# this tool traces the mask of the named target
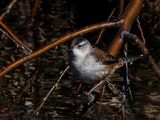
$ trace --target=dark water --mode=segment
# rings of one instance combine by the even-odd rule
[[[17,72],[13,72],[15,76],[7,81],[13,84],[8,86],[7,88],[2,91],[6,92],[6,98],[1,97],[2,101],[1,100],[2,107],[0,117],[2,119],[11,119],[15,120],[19,119],[32,120],[36,119],[41,120],[76,120],[81,119],[116,120],[120,120],[121,118],[120,100],[117,94],[113,94],[106,85],[106,91],[104,96],[100,115],[98,114],[99,102],[95,103],[82,117],[81,112],[83,108],[88,101],[87,96],[81,93],[77,96],[76,92],[78,84],[77,80],[69,70],[62,79],[58,86],[49,97],[45,103],[37,116],[34,113],[34,112],[43,99],[57,80],[60,75],[60,71],[64,70],[65,66],[67,66],[67,56],[66,52],[69,48],[65,45],[62,45],[55,50],[51,50],[42,57],[41,58],[41,64],[38,64],[39,73],[37,75],[35,79],[33,78],[30,79],[30,84],[27,90],[23,94],[20,100],[16,103],[12,102],[10,101],[14,100],[14,96],[18,95],[22,92],[23,88],[17,87],[21,83],[17,83],[17,81],[20,82],[19,78],[15,78]],[[153,73],[147,65],[140,62],[132,65],[130,69],[130,83],[133,96],[133,101],[128,100],[126,107],[127,112],[126,117],[127,120],[160,120],[160,89],[159,80],[155,77]],[[115,73],[112,79],[112,83],[121,89],[122,81],[122,77],[120,77],[121,70],[117,73]],[[58,55],[58,51],[63,49],[65,52],[62,51],[63,56]],[[10,110],[5,110],[5,106],[9,106],[8,108]],[[12,106],[9,104],[14,103],[14,105]]]
[[[120,106],[120,101],[118,96],[110,92],[106,85],[106,91],[103,100],[101,112],[102,113],[98,114],[99,102],[95,103],[90,109],[92,110],[88,110],[84,116],[80,115],[83,108],[87,101],[87,97],[83,94],[82,93],[78,95],[75,94],[76,90],[77,84],[75,84],[76,78],[73,77],[69,71],[64,77],[58,87],[52,94],[47,101],[42,110],[40,113],[40,118],[47,119],[75,119],[73,120],[80,119],[97,119],[101,120],[105,119],[114,120],[120,120],[121,118],[121,114],[119,106]],[[130,76],[135,78],[131,79],[130,78],[130,83],[133,96],[133,101],[128,101],[126,110],[128,111],[126,118],[128,120],[132,119],[139,120],[150,120],[154,119],[159,120],[160,118],[160,87],[158,79],[154,76],[153,72],[145,65],[141,63],[139,63],[135,69],[130,73],[134,73],[134,77],[133,75]],[[53,68],[50,68],[46,75],[45,74],[40,83],[42,85],[39,91],[39,95],[41,96],[41,100],[47,92],[52,86],[53,85],[52,81],[57,78],[53,77],[56,72],[56,70],[54,73],[55,66],[54,66],[52,71],[49,71]],[[116,73],[112,79],[114,84],[118,86],[120,86],[122,82],[122,77],[120,77],[119,73]],[[56,75],[58,78],[58,71]]]

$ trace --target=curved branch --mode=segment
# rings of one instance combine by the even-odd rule
[[[6,74],[15,68],[19,66],[27,61],[28,61],[41,55],[51,49],[58,45],[59,45],[72,39],[85,34],[96,31],[97,30],[99,30],[105,28],[117,27],[121,25],[120,24],[124,23],[123,22],[123,20],[121,20],[117,22],[106,22],[100,23],[86,27],[79,30],[71,33],[72,34],[65,35],[61,37],[56,40],[55,40],[48,45],[43,48],[39,50],[38,50],[32,54],[24,57],[10,65],[1,72],[0,73],[0,78],[1,78]]]
[[[150,66],[158,78],[160,79],[160,68],[156,63],[154,59],[150,54],[149,51],[146,46],[145,43],[140,40],[137,36],[126,31],[123,31],[121,34],[123,40],[123,37],[125,41],[125,38],[129,39],[129,43],[130,42],[134,44],[139,46],[138,47],[141,51],[143,54],[143,55],[147,57],[147,60]]]

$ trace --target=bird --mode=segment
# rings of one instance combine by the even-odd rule
[[[89,86],[90,85],[93,87],[88,91],[87,89],[88,102],[85,106],[82,111],[82,114],[89,110],[94,103],[99,100],[100,100],[103,95],[100,95],[105,85],[105,83],[109,84],[109,79],[113,74],[114,72],[125,64],[127,63],[131,63],[138,59],[139,59],[144,56],[143,55],[139,55],[135,57],[123,57],[117,58],[113,56],[108,54],[101,49],[100,49],[97,47],[92,45],[87,39],[82,37],[77,37],[79,38],[74,39],[71,45],[69,52],[69,65],[74,75],[80,79],[81,79],[82,82]],[[101,107],[99,105],[99,113]]]
[[[113,56],[108,54],[102,50],[92,45],[87,39],[82,37],[79,37],[72,41],[70,52],[69,55],[69,63],[74,75],[80,77],[83,81],[84,83],[93,84],[106,79],[107,77],[111,77],[114,72],[119,68],[121,67],[126,63],[130,63],[144,56],[142,55],[140,55],[135,57],[131,57],[125,58],[126,57],[117,58]]]

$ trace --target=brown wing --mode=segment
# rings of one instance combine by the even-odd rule
[[[106,56],[106,53],[103,51],[99,49],[94,47],[93,50],[92,55],[93,53],[93,57],[94,55],[97,59],[97,60],[101,61],[105,60]]]
[[[94,49],[92,54],[96,56],[97,60],[103,62],[105,64],[111,64],[118,63],[119,62],[117,58],[108,54],[101,50],[97,48],[92,48]]]

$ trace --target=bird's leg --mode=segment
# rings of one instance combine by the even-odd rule
[[[128,63],[124,63],[124,71],[123,75],[124,73],[123,80],[123,91],[126,96],[128,94],[129,95],[131,100],[133,100],[132,94],[130,86],[130,84],[128,76],[129,72],[128,74],[129,70],[128,72]],[[127,59],[128,55],[128,45],[127,42],[124,46],[124,51],[123,49],[124,57],[126,57]]]
[[[119,98],[121,103],[120,104],[120,108],[122,115],[122,120],[125,120],[126,107],[127,101],[126,100],[126,96],[124,92],[122,92],[115,87],[111,82],[110,84],[110,80],[107,78],[106,82],[108,83],[108,86],[113,93],[118,95]]]
[[[101,81],[92,88],[87,94],[88,95],[90,95],[92,91],[93,91],[98,87],[104,83],[103,79],[102,81]]]
[[[76,91],[76,94],[78,94],[82,87],[83,83],[81,80]]]
[[[98,111],[100,115],[101,109],[102,105],[101,107],[103,97],[104,95],[105,89],[105,85],[103,85],[103,89],[101,91],[100,102],[99,106],[99,110]]]
[[[111,83],[109,79],[106,80],[106,81],[109,88],[113,93],[119,95],[120,91]]]

